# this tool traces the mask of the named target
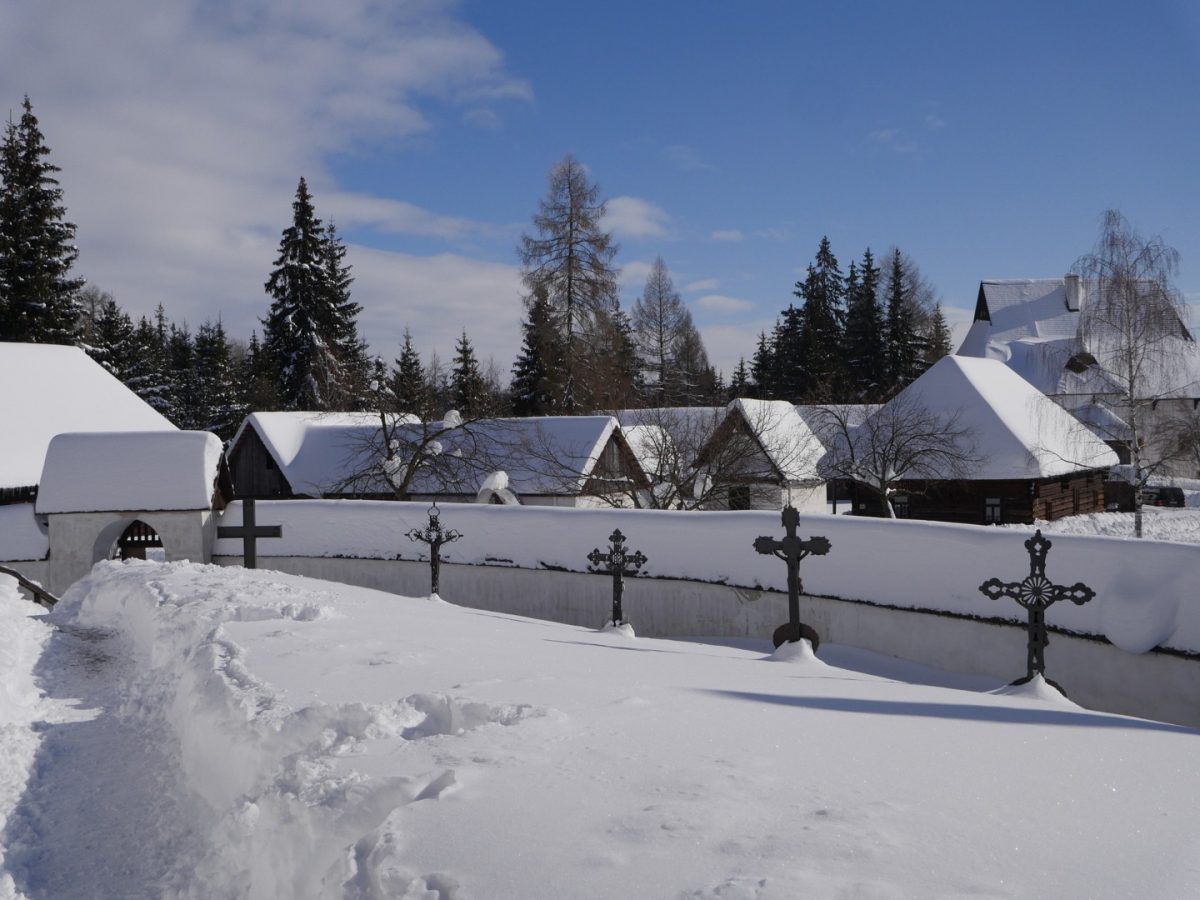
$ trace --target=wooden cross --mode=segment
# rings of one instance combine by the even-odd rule
[[[788,577],[789,621],[774,631],[773,642],[776,648],[787,642],[795,642],[803,638],[809,639],[815,651],[819,645],[819,636],[813,627],[800,623],[799,606],[799,596],[802,590],[802,583],[799,576],[799,562],[809,554],[826,555],[832,546],[827,538],[820,536],[812,536],[806,541],[799,539],[796,534],[799,523],[799,512],[789,504],[782,510],[782,521],[787,535],[781,541],[768,536],[761,536],[755,539],[754,548],[759,554],[774,555],[787,563]]]
[[[439,592],[440,570],[440,548],[443,544],[453,542],[464,536],[454,529],[444,530],[440,524],[440,511],[435,501],[428,511],[428,523],[424,529],[411,529],[407,534],[411,541],[426,543],[430,548],[431,586],[431,594],[436,596]]]
[[[243,564],[245,568],[252,569],[256,568],[256,543],[258,538],[282,538],[282,527],[278,525],[268,526],[256,526],[255,498],[242,499],[242,526],[218,526],[217,533],[219,538],[243,538]]]
[[[625,546],[626,537],[617,528],[610,537],[611,545],[607,553],[597,548],[587,555],[594,571],[601,566],[600,571],[606,570],[612,575],[613,589],[612,624],[619,625],[624,622],[622,605],[623,589],[623,581],[626,574],[633,575],[647,562],[647,558],[640,550],[630,554]]]
[[[979,587],[984,596],[994,600],[1003,596],[1016,600],[1028,613],[1027,675],[1013,682],[1014,685],[1029,682],[1036,675],[1045,675],[1044,650],[1048,643],[1044,611],[1055,602],[1066,599],[1080,606],[1094,598],[1095,591],[1081,582],[1068,587],[1053,584],[1045,574],[1046,557],[1052,544],[1038,529],[1033,537],[1023,542],[1030,556],[1030,574],[1020,582],[1002,582],[997,578],[991,578]],[[1062,688],[1053,682],[1049,682],[1061,692]]]

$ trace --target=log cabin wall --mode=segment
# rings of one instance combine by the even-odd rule
[[[295,495],[256,431],[251,427],[246,427],[236,445],[231,448],[228,455],[231,474],[237,496],[242,498],[275,499],[291,498]]]

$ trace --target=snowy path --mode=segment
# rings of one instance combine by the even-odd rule
[[[8,862],[17,890],[29,898],[106,898],[158,898],[164,894],[162,881],[184,849],[197,841],[190,824],[196,821],[195,812],[180,796],[177,763],[168,757],[162,727],[120,707],[122,688],[133,672],[118,636],[102,629],[67,626],[54,631],[34,672],[59,721],[45,726],[29,783],[8,824],[3,840],[9,847]]]

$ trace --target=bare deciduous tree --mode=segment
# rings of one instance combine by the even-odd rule
[[[969,477],[979,460],[974,432],[963,424],[959,413],[943,414],[928,410],[915,395],[904,393],[862,418],[862,406],[828,404],[817,408],[815,430],[828,450],[818,467],[827,479],[849,479],[865,486],[877,495],[889,518],[896,518],[891,497],[903,486],[905,493],[921,493],[929,482],[961,480]]]
[[[657,405],[665,406],[674,346],[684,324],[687,312],[680,295],[675,289],[662,257],[658,256],[646,280],[642,296],[635,303],[632,313],[632,321],[643,366],[653,380],[646,387],[652,392]]]
[[[1091,357],[1103,371],[1109,402],[1128,427],[1135,513],[1135,536],[1142,537],[1142,491],[1148,479],[1160,469],[1167,457],[1161,448],[1147,456],[1147,425],[1150,411],[1159,400],[1176,395],[1188,385],[1178,384],[1177,364],[1187,352],[1195,352],[1184,321],[1187,309],[1172,283],[1178,268],[1179,254],[1159,237],[1142,238],[1118,210],[1107,210],[1103,216],[1100,237],[1093,251],[1077,260],[1072,271],[1081,278],[1083,295],[1080,307],[1080,357],[1086,362]]]

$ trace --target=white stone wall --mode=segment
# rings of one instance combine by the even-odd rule
[[[166,561],[189,560],[202,563],[210,561],[216,523],[210,510],[199,511],[79,513],[49,515],[49,536],[51,551],[48,569],[48,589],[59,596],[73,583],[88,573],[95,562],[110,557],[117,540],[133,521],[140,520],[155,530],[162,540]]]
[[[951,671],[996,677],[998,686],[1025,673],[1026,630],[1018,625],[988,622],[949,614],[893,609],[868,603],[805,596],[802,600],[802,618],[815,626],[824,641],[857,647]],[[1200,727],[1200,660],[1162,652],[1130,654],[1102,641],[1053,633],[1046,654],[1048,676],[1060,683],[1077,703],[1090,708]],[[623,600],[625,616],[640,636],[747,637],[768,641],[775,628],[787,620],[786,594],[674,579],[627,578]],[[601,575],[501,567],[442,564],[440,596],[458,605],[590,627],[599,627],[611,612],[611,579]],[[259,556],[259,567],[409,595],[428,594],[430,569],[426,563],[390,560]],[[239,564],[240,557],[219,557],[213,561],[223,565]]]

